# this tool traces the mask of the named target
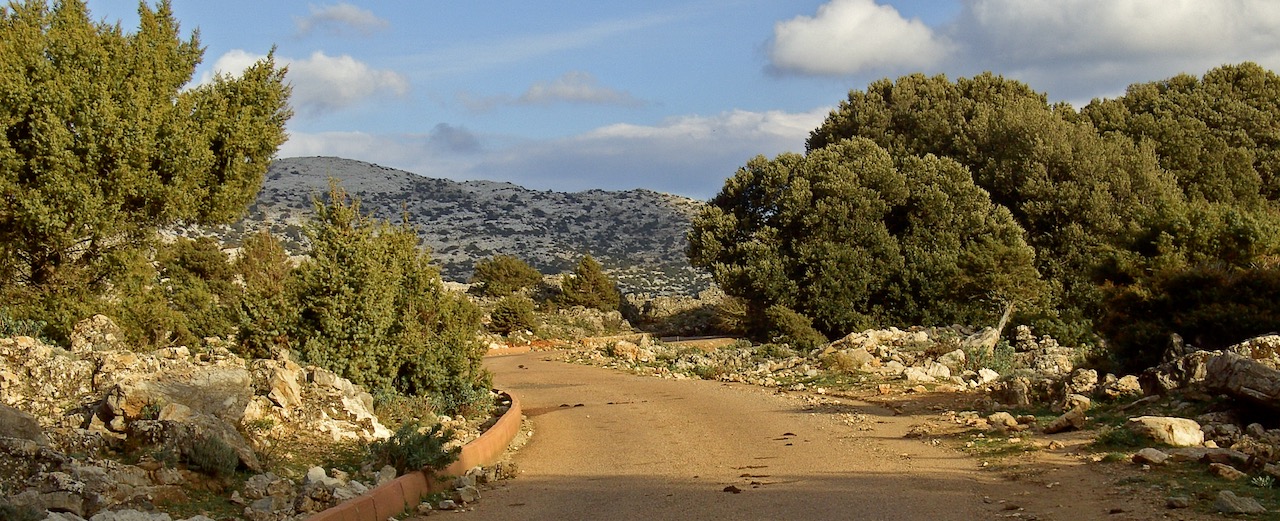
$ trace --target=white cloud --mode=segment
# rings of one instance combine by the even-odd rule
[[[355,105],[366,100],[384,96],[401,97],[409,92],[409,83],[405,77],[394,71],[376,69],[348,55],[330,56],[321,51],[316,51],[308,58],[299,60],[276,56],[277,65],[288,65],[287,81],[293,86],[291,104],[300,116],[313,116],[332,112]],[[207,83],[215,73],[239,74],[250,65],[266,57],[241,50],[232,50],[215,60],[212,70],[203,74],[199,83]]]
[[[1198,75],[1220,64],[1254,61],[1273,68],[1280,64],[1280,4],[1271,0],[1065,0],[1050,2],[1028,2],[1021,0],[967,0],[958,19],[947,29],[952,39],[963,44],[964,61],[970,64],[970,70],[996,70],[1043,88],[1052,88],[1059,96],[1077,99],[1120,92],[1130,83],[1156,80],[1184,72]]]
[[[620,91],[601,85],[594,76],[587,72],[571,71],[550,82],[537,82],[518,98],[518,102],[530,104],[548,104],[558,102],[616,105],[638,105],[643,103],[628,93]]]
[[[894,70],[935,66],[947,55],[947,46],[931,29],[919,20],[906,20],[894,7],[876,4],[874,0],[832,0],[820,7],[816,16],[801,16],[775,24],[774,35],[769,51],[772,68],[780,71],[819,75],[846,75],[873,70],[889,69]]]
[[[482,112],[504,105],[549,105],[559,103],[628,106],[642,106],[644,102],[629,93],[604,86],[591,73],[580,71],[571,71],[551,81],[536,82],[518,97],[508,95],[488,96],[474,96],[467,93],[458,94],[459,101],[471,110]]]
[[[321,6],[309,5],[310,15],[305,17],[294,17],[295,25],[298,36],[306,36],[318,29],[322,29],[332,35],[340,35],[352,29],[365,37],[390,26],[388,21],[378,17],[370,11],[345,3],[340,3],[335,5],[325,5]]]
[[[711,116],[687,116],[674,118],[657,125],[614,124],[575,136],[544,140],[518,140],[500,136],[475,136],[465,129],[439,124],[430,133],[421,135],[378,135],[363,133],[294,133],[282,148],[279,157],[323,155],[357,159],[433,177],[508,181],[532,188],[565,191],[643,188],[701,198],[710,198],[736,170],[757,154],[772,156],[788,151],[802,151],[810,130],[819,124],[831,108],[825,107],[804,113],[731,111]]]

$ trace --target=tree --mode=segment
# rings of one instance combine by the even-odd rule
[[[23,294],[32,301],[101,290],[129,256],[145,247],[157,227],[177,222],[218,223],[235,219],[255,196],[271,157],[286,137],[284,125],[290,114],[284,68],[277,68],[271,56],[253,65],[240,78],[223,75],[187,89],[203,51],[196,36],[183,40],[168,0],[152,8],[141,3],[139,31],[127,34],[118,26],[93,22],[83,0],[27,1],[0,10],[0,90],[6,99],[0,105],[0,231],[0,289]]]
[[[353,200],[334,182],[327,203],[316,198],[316,215],[307,227],[311,260],[299,267],[294,297],[299,307],[299,318],[291,329],[290,340],[307,362],[326,368],[374,391],[437,396],[458,407],[480,396],[488,388],[489,376],[480,363],[486,347],[476,340],[481,327],[481,311],[463,296],[445,290],[428,254],[418,246],[418,235],[408,223],[397,226],[361,214],[358,200]]]
[[[523,260],[511,255],[497,255],[488,259],[482,259],[476,263],[471,282],[475,284],[480,284],[480,290],[484,295],[492,297],[502,297],[532,286],[542,281],[542,274]]]
[[[869,140],[860,138],[834,143],[805,155],[786,153],[772,160],[758,156],[737,172],[691,225],[688,254],[693,265],[709,269],[724,292],[746,300],[754,334],[762,338],[812,319],[812,326],[828,337],[887,324],[991,323],[1009,303],[1034,301],[1044,289],[1034,268],[1034,253],[1022,239],[1022,231],[1007,211],[994,205],[960,164],[933,156],[905,158],[896,165],[889,153]]]
[[[233,267],[243,281],[244,286],[237,315],[239,327],[237,343],[241,355],[250,358],[272,358],[275,350],[287,346],[289,328],[297,321],[297,305],[289,299],[294,279],[294,270],[283,244],[268,231],[264,229],[247,237],[242,244],[240,255]]]
[[[562,282],[562,290],[561,301],[565,304],[571,306],[576,305],[606,311],[617,311],[621,301],[621,295],[614,281],[605,274],[601,265],[591,255],[585,255],[575,267],[572,273],[567,275]]]

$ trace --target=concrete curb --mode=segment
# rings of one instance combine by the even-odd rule
[[[512,403],[507,412],[477,439],[463,446],[457,461],[441,471],[430,475],[422,471],[412,472],[375,488],[362,496],[351,500],[309,517],[306,521],[383,521],[402,512],[408,507],[415,507],[426,495],[450,489],[448,477],[463,475],[468,469],[494,463],[504,452],[521,428],[522,416],[521,406],[516,396],[506,393]]]

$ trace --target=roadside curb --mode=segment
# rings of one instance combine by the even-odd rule
[[[309,517],[306,521],[383,521],[402,512],[407,508],[415,506],[427,495],[450,489],[449,477],[462,475],[471,468],[492,464],[500,458],[521,428],[522,410],[518,399],[510,393],[506,393],[511,403],[506,413],[478,438],[463,446],[457,461],[440,471],[429,475],[422,471],[411,472],[371,490],[363,496],[348,501]]]

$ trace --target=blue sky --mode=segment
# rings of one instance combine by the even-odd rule
[[[1093,98],[1120,95],[1128,84],[1162,79],[1183,72],[1199,75],[1217,65],[1251,60],[1276,71],[1280,62],[1280,3],[1269,0],[662,0],[619,2],[597,0],[336,2],[172,0],[184,32],[197,28],[207,53],[195,81],[218,70],[235,74],[275,46],[277,59],[289,64],[295,114],[279,157],[323,155],[357,159],[435,177],[508,181],[532,188],[564,191],[643,188],[707,199],[750,157],[802,150],[805,137],[849,93],[877,79],[915,72],[959,77],[989,71],[1023,81],[1055,100],[1081,105]],[[136,28],[136,0],[87,0],[94,17]]]

